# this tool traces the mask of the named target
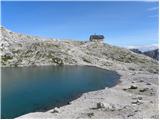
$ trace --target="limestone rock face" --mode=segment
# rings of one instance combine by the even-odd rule
[[[157,73],[158,71],[158,62],[146,56],[139,54],[134,53],[127,49],[109,45],[110,44],[85,41],[78,41],[66,40],[48,39],[32,36],[16,33],[1,27],[1,33],[2,33],[0,37],[1,39],[0,45],[1,53],[1,66],[4,67],[15,67],[28,66],[51,65],[86,65],[101,66],[108,67],[117,66],[121,66],[120,68],[124,69],[128,69],[125,65],[134,67],[134,69],[139,70],[145,70],[153,73]]]

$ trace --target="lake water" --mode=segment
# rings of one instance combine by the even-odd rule
[[[2,73],[1,71],[2,76],[1,83],[2,87],[1,92],[1,103],[2,101],[1,108],[2,106],[1,113],[1,118],[13,118],[32,112],[39,111],[44,112],[56,106],[61,106],[65,104],[69,104],[69,102],[79,97],[83,93],[103,89],[106,87],[111,87],[117,84],[120,77],[116,72],[110,71],[105,70],[94,67],[82,66],[46,66],[42,67],[34,67],[12,68],[2,68]]]

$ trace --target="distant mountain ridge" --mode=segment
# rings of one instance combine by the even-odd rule
[[[132,51],[139,54],[143,54],[157,60],[159,60],[159,49],[151,50],[143,52],[138,49],[129,49]]]
[[[159,49],[154,49],[156,50],[147,51],[142,53],[148,56],[157,60],[159,60]]]

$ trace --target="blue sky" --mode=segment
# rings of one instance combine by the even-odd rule
[[[97,34],[102,34],[106,37],[105,42],[115,45],[122,46],[146,45],[153,44],[158,44],[158,2],[126,2],[128,1],[122,2],[115,1],[97,2],[52,2],[32,2],[2,2],[1,6],[2,8],[2,18],[1,25],[13,31],[32,35],[36,35],[44,37],[48,37],[68,39],[84,40],[88,40],[89,35],[96,33]]]

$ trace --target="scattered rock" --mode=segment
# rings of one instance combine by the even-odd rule
[[[150,95],[153,95],[155,93],[151,92]]]
[[[122,90],[126,91],[128,89],[125,88]]]
[[[135,116],[133,115],[135,114],[131,114],[127,115],[127,117]]]
[[[139,101],[140,100],[144,99],[142,97],[138,97]]]
[[[155,119],[159,119],[159,115],[152,115],[151,118]]]
[[[94,114],[92,111],[91,113],[87,113],[87,117],[88,115],[90,118],[95,115]]]
[[[136,110],[133,112],[139,112],[141,110]]]
[[[153,101],[150,101],[150,103],[153,103]]]
[[[100,102],[98,103],[97,104],[97,109],[104,108],[107,110],[115,111],[113,110],[115,110],[115,106],[113,104],[109,104]]]
[[[139,105],[144,103],[142,102],[141,102],[138,100],[134,101],[131,103],[134,104]]]
[[[133,97],[132,99],[138,100],[142,100],[144,98],[140,97]]]
[[[146,85],[151,85],[151,83],[146,83]]]
[[[51,112],[52,113],[59,113],[60,112],[59,108],[55,107]]]
[[[102,108],[106,108],[108,106],[104,103],[101,102],[97,103],[97,107],[98,109]]]
[[[67,102],[68,105],[72,104],[70,103],[72,102]]]
[[[141,82],[145,82],[142,80],[138,81]]]
[[[134,85],[131,85],[129,89],[137,89],[138,87]]]
[[[110,109],[108,110],[115,111],[116,107],[114,105],[110,105],[111,106],[107,108]]]
[[[150,88],[143,88],[145,89],[140,89],[139,92],[144,92],[148,90]]]
[[[136,69],[131,67],[127,68],[132,71],[135,71]]]

